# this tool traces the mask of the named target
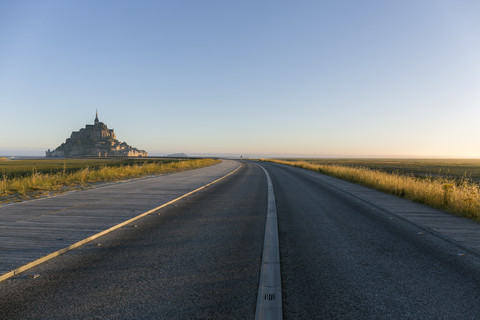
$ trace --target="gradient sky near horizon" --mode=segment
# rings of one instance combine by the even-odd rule
[[[117,1],[49,1],[0,1],[0,155],[44,155],[44,150],[57,148],[73,131],[93,123],[97,108],[100,120],[115,130],[118,139],[155,155],[183,152],[189,154],[219,154],[269,156],[348,157],[480,157],[480,2],[459,0],[345,1],[219,0]]]

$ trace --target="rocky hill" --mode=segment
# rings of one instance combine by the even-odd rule
[[[78,131],[74,131],[68,139],[53,151],[49,150],[46,151],[46,157],[97,157],[101,158],[106,157],[147,157],[148,153],[144,150],[140,150],[131,146],[124,142],[121,142],[117,140],[113,129],[109,129],[104,123],[98,120],[98,114],[97,112],[93,125],[87,125]]]

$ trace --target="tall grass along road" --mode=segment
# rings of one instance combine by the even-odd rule
[[[423,177],[392,172],[385,172],[379,169],[374,169],[363,167],[352,166],[343,164],[325,163],[321,161],[295,160],[267,160],[272,162],[284,164],[310,170],[329,175],[366,186],[440,209],[444,210],[457,215],[475,220],[480,221],[480,187],[475,181],[468,179],[457,179],[449,177],[435,176],[432,175]]]
[[[109,182],[151,175],[164,174],[204,167],[218,163],[221,160],[207,159],[178,160],[95,160],[81,159],[83,160],[24,160],[4,161],[0,162],[0,171],[2,175],[0,179],[0,203],[39,197],[50,194],[82,187],[87,187],[98,182]]]

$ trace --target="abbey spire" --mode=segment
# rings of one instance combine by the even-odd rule
[[[98,109],[96,109],[96,116],[94,122],[94,124],[97,124],[99,122],[98,117]]]

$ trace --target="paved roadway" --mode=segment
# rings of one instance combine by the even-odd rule
[[[457,256],[462,249],[422,229],[326,184],[313,172],[265,163],[274,184],[277,202],[283,295],[284,318],[294,319],[480,319],[480,258],[471,255]]]
[[[104,185],[82,192],[69,192],[53,197],[0,206],[0,281],[28,263],[81,241],[157,207],[209,183],[223,176],[239,167],[239,163],[228,160],[216,165],[174,174],[154,176]]]
[[[212,186],[154,214],[135,222],[136,226],[125,227],[84,246],[29,270],[26,274],[40,274],[33,280],[23,274],[0,283],[0,318],[8,319],[252,319],[255,313],[266,213],[266,182],[264,172],[253,162],[244,162],[244,166],[234,174]],[[401,215],[386,211],[368,201],[362,201],[360,190],[353,196],[333,185],[336,181],[308,171],[274,164],[262,163],[269,173],[274,186],[278,216],[283,298],[283,315],[285,319],[480,319],[480,259],[473,244],[460,246],[435,232],[404,220]],[[375,201],[382,205],[403,203],[407,213],[421,212],[424,218],[429,209],[403,200],[375,194]],[[479,233],[478,223],[460,221],[474,235]],[[365,197],[372,197],[372,193],[364,187]]]
[[[78,249],[67,253],[30,270],[26,274],[40,274],[37,279],[18,277],[0,283],[0,316],[4,319],[188,319],[192,318],[213,319],[254,318],[265,224],[267,187],[264,172],[254,164],[246,164],[241,170],[216,184],[154,214],[137,221],[134,226],[123,228]]]

